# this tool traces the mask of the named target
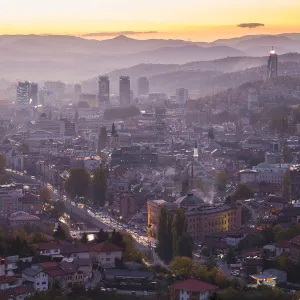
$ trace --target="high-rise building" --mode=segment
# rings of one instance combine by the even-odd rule
[[[26,81],[24,82],[19,82],[17,88],[17,104],[30,105],[28,104],[37,105],[38,103],[38,84]]]
[[[131,94],[130,85],[130,77],[126,76],[121,76],[119,80],[119,101],[122,106],[130,105]]]
[[[271,49],[268,61],[268,77],[270,78],[275,77],[277,76],[278,62],[278,56],[275,51],[273,47],[272,46],[272,51]]]
[[[38,84],[34,83],[30,83],[29,98],[30,96],[30,104],[31,104],[35,106],[39,104],[38,97]]]
[[[48,81],[46,82],[45,83],[45,87],[47,88],[47,92],[56,98],[60,98],[64,96],[66,87],[66,84],[60,81]]]
[[[110,84],[109,77],[107,76],[101,76],[99,77],[98,88],[98,96],[99,104],[104,103],[108,103],[110,99]]]
[[[138,80],[138,96],[145,96],[149,95],[149,81],[147,77],[140,77]]]
[[[176,90],[176,100],[178,103],[182,103],[183,104],[187,102],[188,100],[188,90],[184,88],[180,88]]]
[[[74,93],[75,101],[78,102],[80,101],[80,97],[82,92],[82,88],[80,84],[75,84],[74,87]]]

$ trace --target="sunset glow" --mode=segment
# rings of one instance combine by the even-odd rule
[[[20,5],[20,0],[11,0],[3,2],[0,13],[0,34],[63,34],[82,35],[90,33],[102,33],[98,38],[106,38],[103,33],[107,32],[109,37],[116,33],[125,31],[138,32],[151,32],[153,33],[127,34],[139,38],[178,38],[196,40],[212,40],[218,38],[264,33],[269,34],[300,31],[300,1],[296,0],[283,1],[279,0],[253,0],[249,1],[231,0],[212,0],[208,1],[194,0],[179,1],[167,0],[145,0],[139,1],[131,0],[127,1],[121,0],[100,1],[96,0],[77,1],[65,0],[61,1],[55,0],[49,2],[33,0],[28,0],[25,5]],[[264,27],[250,29],[236,27],[239,23],[257,22],[264,23]]]

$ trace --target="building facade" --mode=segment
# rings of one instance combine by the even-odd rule
[[[130,104],[131,95],[130,84],[130,77],[126,76],[121,76],[119,79],[119,101],[121,106],[129,106]]]
[[[108,76],[101,76],[99,77],[98,86],[98,95],[99,105],[101,105],[103,103],[108,103],[110,99],[110,82]]]

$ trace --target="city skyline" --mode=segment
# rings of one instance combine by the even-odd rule
[[[154,38],[177,38],[189,40],[198,40],[209,41],[220,38],[226,38],[251,34],[274,34],[288,32],[300,32],[300,21],[298,17],[300,10],[300,2],[296,0],[291,0],[287,3],[279,0],[251,1],[225,0],[226,1],[213,0],[205,3],[195,0],[188,0],[184,3],[168,0],[160,1],[156,0],[152,1],[146,0],[138,2],[134,1],[113,0],[106,3],[94,0],[89,0],[82,2],[66,0],[59,2],[55,0],[50,3],[42,3],[36,0],[28,0],[27,5],[20,10],[18,0],[12,0],[5,3],[0,13],[0,34],[66,34],[101,39],[115,36],[125,32],[126,35],[141,39]],[[242,23],[259,23],[265,25],[254,28],[237,27]]]

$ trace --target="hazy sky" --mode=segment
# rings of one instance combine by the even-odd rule
[[[80,35],[85,33],[104,32],[135,31],[139,32],[150,31],[156,31],[160,33],[143,34],[135,35],[139,38],[148,37],[174,37],[198,40],[212,40],[220,37],[237,36],[248,34],[263,33],[300,32],[300,0],[54,0],[50,1],[38,0],[5,0],[1,2],[0,17],[0,34],[27,34],[31,33],[70,34]],[[266,24],[264,28],[248,29],[237,28],[238,23],[258,22]]]

